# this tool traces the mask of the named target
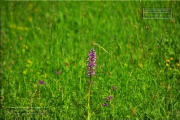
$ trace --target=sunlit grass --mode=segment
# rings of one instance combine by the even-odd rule
[[[159,6],[154,2],[110,2],[105,2],[10,2],[1,2],[4,4],[1,9],[1,47],[0,51],[1,57],[1,90],[0,94],[1,108],[1,116],[7,119],[23,118],[28,119],[32,118],[37,119],[88,119],[88,109],[91,115],[91,119],[108,119],[179,119],[180,117],[180,93],[179,89],[180,83],[180,45],[179,38],[180,34],[179,15],[179,2],[160,2]],[[168,7],[172,8],[174,18],[165,20],[143,20],[141,11],[143,7]],[[87,55],[91,47],[95,49],[97,56],[97,60],[96,73],[92,81],[86,74]],[[26,114],[11,115],[12,107],[27,107]],[[38,107],[46,108],[46,114],[31,114],[33,110],[43,112]],[[91,86],[91,91],[89,103],[90,107],[87,109],[88,99],[88,89],[90,84]]]

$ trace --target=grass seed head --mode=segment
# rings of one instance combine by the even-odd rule
[[[168,63],[171,61],[167,59],[165,62]]]
[[[166,64],[167,68],[169,65],[167,62]]]

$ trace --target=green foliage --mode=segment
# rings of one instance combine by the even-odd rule
[[[88,113],[87,103],[88,93],[89,79],[86,75],[86,63],[88,52],[93,46],[97,54],[97,61],[96,74],[93,78],[91,88],[90,111],[92,120],[97,119],[160,119],[180,119],[180,93],[179,89],[180,83],[180,44],[179,40],[180,36],[180,12],[179,2],[169,1],[164,2],[160,1],[156,2],[140,1],[134,2],[130,1],[112,2],[108,1],[84,2],[74,2],[70,1],[52,2],[9,2],[1,1],[1,32],[0,60],[1,68],[0,72],[1,80],[0,96],[1,102],[1,116],[10,119],[14,119],[18,118],[27,119],[31,118],[38,119],[87,119]],[[142,19],[142,8],[172,8],[173,15],[172,19]],[[22,108],[29,114],[12,115],[7,112],[14,112],[12,107],[26,107],[31,109]],[[45,114],[40,113],[33,115],[30,110],[34,110],[38,111],[37,107],[45,108]],[[102,106],[106,101],[103,99],[111,95],[114,97],[107,103],[107,106]],[[44,81],[44,84],[39,84],[38,80]],[[113,86],[117,87],[115,90]]]

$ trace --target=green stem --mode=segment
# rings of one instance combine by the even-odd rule
[[[90,120],[90,94],[91,96],[90,91],[91,86],[92,76],[90,74],[90,80],[88,92],[88,120]]]

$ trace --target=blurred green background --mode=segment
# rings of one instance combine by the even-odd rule
[[[91,90],[91,118],[96,119],[180,119],[180,102],[179,104],[180,95],[179,87],[180,83],[180,24],[180,2],[174,1],[100,1],[54,1],[48,2],[32,1],[1,1],[1,43],[0,47],[1,81],[1,114],[3,114],[3,109],[10,107],[48,107],[52,114],[49,116],[22,116],[26,118],[35,117],[35,119],[87,119],[87,91],[89,78],[86,75],[86,63],[88,52],[94,47],[97,54],[97,60],[96,75],[93,79],[93,84]],[[172,19],[142,19],[142,8],[171,8],[172,12]],[[107,107],[102,106],[105,97],[113,95],[113,100],[109,103]],[[40,85],[37,80],[41,80],[46,84]],[[112,89],[112,86],[116,86],[117,90]],[[97,43],[93,47],[92,42]],[[12,119],[18,116],[11,116]],[[8,115],[3,116],[8,119]]]

